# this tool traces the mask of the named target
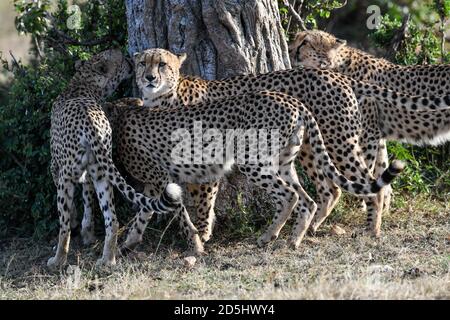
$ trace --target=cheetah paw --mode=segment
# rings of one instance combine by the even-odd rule
[[[265,246],[272,241],[276,240],[278,237],[278,235],[268,233],[264,233],[261,237],[259,237],[257,241],[257,245],[260,247],[264,247]]]
[[[65,259],[59,259],[55,256],[48,259],[47,263],[47,267],[52,270],[55,270],[61,266],[65,263]]]
[[[96,261],[96,267],[100,268],[107,267],[105,268],[111,267],[116,265],[116,258],[106,259],[102,257]]]

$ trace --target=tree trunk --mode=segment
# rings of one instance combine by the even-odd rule
[[[220,79],[236,75],[252,73],[256,74],[290,68],[287,45],[280,22],[277,1],[269,0],[126,0],[130,54],[149,48],[164,48],[176,53],[187,53],[188,58],[183,66],[182,73],[190,75],[196,75],[209,80]],[[257,192],[249,187],[241,175],[234,173],[223,181],[216,207],[220,211],[226,210],[230,207],[234,209],[241,205],[261,208],[260,200],[268,197],[255,196]],[[242,203],[237,203],[238,191],[242,193]]]

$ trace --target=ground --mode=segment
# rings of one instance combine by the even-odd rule
[[[72,247],[68,266],[54,274],[46,270],[45,263],[52,252],[52,246],[47,242],[34,242],[29,239],[11,239],[0,243],[0,299],[216,299],[430,299],[450,299],[450,203],[447,198],[438,200],[423,196],[405,198],[397,195],[396,208],[384,218],[382,238],[375,239],[359,234],[365,218],[360,211],[349,205],[341,206],[335,215],[325,224],[322,232],[315,236],[308,236],[299,250],[293,251],[285,247],[287,233],[268,248],[260,249],[255,246],[256,236],[228,239],[220,233],[220,224],[216,225],[218,235],[207,248],[208,255],[199,258],[193,267],[185,266],[181,246],[164,240],[158,248],[158,239],[164,230],[147,230],[156,236],[151,243],[140,248],[140,253],[119,259],[117,267],[111,271],[95,269],[94,264],[101,250],[101,242],[91,248],[82,248],[77,237]],[[345,234],[337,235],[331,231],[336,224],[345,230]],[[168,231],[164,237],[171,237]]]

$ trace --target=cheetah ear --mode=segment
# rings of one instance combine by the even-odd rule
[[[181,53],[183,54],[178,54],[177,56],[179,60],[180,64],[180,66],[183,64],[187,57],[187,54],[185,53]]]
[[[133,59],[136,64],[140,59],[142,55],[142,53],[140,52],[135,52],[133,55]]]
[[[308,33],[304,31],[296,34],[295,38],[293,39],[289,45],[289,49],[290,51],[298,48],[305,44],[308,40]]]
[[[297,34],[294,41],[297,45],[301,45],[309,41],[309,37],[310,38],[309,34],[305,31],[306,32],[301,32],[297,33]]]
[[[340,49],[347,45],[347,41],[342,39],[337,38],[336,41],[335,49]]]
[[[108,72],[108,66],[109,66],[107,62],[103,61],[98,61],[92,65],[93,69],[100,73],[105,74],[109,73]]]

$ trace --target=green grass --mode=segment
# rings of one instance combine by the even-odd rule
[[[256,236],[248,234],[230,240],[221,228],[221,218],[217,223],[213,240],[207,246],[208,255],[198,258],[194,268],[185,267],[183,261],[183,246],[169,237],[163,241],[158,253],[154,254],[161,230],[149,230],[146,244],[141,247],[139,252],[130,257],[120,257],[116,268],[108,271],[95,269],[94,264],[101,251],[101,242],[90,248],[82,248],[79,244],[79,239],[75,239],[71,248],[68,266],[53,274],[45,269],[45,262],[52,253],[52,243],[35,243],[28,239],[11,239],[0,243],[0,299],[194,299],[198,298],[213,299],[402,299],[450,299],[450,205],[448,201],[437,201],[423,196],[412,199],[396,195],[396,204],[403,203],[407,205],[395,209],[385,216],[382,238],[374,239],[360,234],[365,216],[343,204],[338,211],[339,215],[330,219],[315,237],[308,236],[298,250],[294,251],[285,246],[289,230],[285,230],[278,241],[263,249],[255,247]],[[338,237],[328,231],[336,223],[347,233]]]

